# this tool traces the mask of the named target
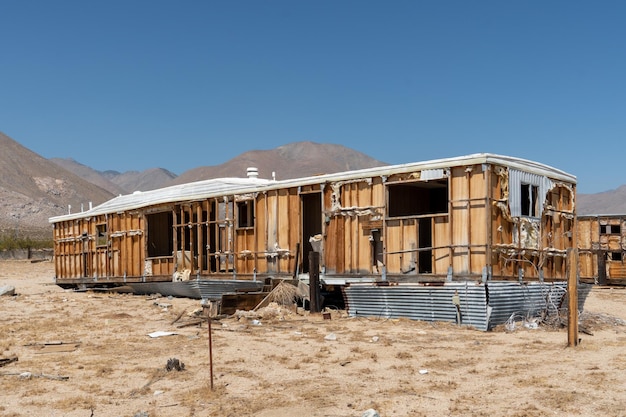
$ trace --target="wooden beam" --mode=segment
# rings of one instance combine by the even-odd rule
[[[572,247],[568,249],[567,253],[568,269],[568,294],[569,298],[568,309],[568,346],[572,347],[578,345],[578,294],[577,290],[578,250],[576,247],[576,239],[574,236]]]

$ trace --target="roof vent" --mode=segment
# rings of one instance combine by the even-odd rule
[[[254,167],[248,167],[247,170],[247,177],[255,179],[258,178],[259,173],[258,172],[258,168]]]

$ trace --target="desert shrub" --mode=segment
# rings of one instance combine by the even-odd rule
[[[36,249],[45,249],[53,247],[53,243],[52,239],[37,239],[29,237],[21,237],[13,235],[0,235],[0,250],[29,249],[27,248]]]

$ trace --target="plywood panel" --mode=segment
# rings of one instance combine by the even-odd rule
[[[449,225],[447,217],[437,217],[434,219],[433,242],[433,247],[438,248],[433,250],[433,274],[437,274],[441,275],[446,274],[450,264],[449,233]]]
[[[410,273],[415,274],[417,269],[417,261],[418,255],[416,250],[418,247],[418,223],[415,219],[387,220],[386,238],[387,250],[387,272],[394,274],[405,274]]]
[[[369,215],[365,215],[357,218],[357,221],[355,225],[355,235],[359,242],[358,249],[356,254],[357,258],[357,273],[362,274],[371,273],[373,268],[373,248],[372,243],[370,240],[370,231],[363,228],[363,222],[368,220],[372,217]],[[358,183],[358,197],[357,204],[361,207],[368,207],[373,206],[373,191],[371,187],[367,182],[363,181],[363,182]]]
[[[578,245],[579,249],[592,249],[592,226],[596,219],[581,219],[579,218],[577,222],[577,234]]]
[[[387,253],[385,262],[387,267],[387,272],[392,274],[396,273],[400,273],[401,270],[402,256],[400,252],[403,250],[402,243],[403,243],[401,223],[400,220],[387,220],[386,225],[385,248]]]
[[[256,255],[254,249],[254,238],[253,229],[249,228],[243,229],[236,229],[235,235],[236,237],[236,255],[235,259],[236,265],[236,270],[238,274],[253,274],[255,265],[254,260]]]
[[[267,200],[267,250],[272,250],[276,244],[278,239],[278,230],[279,226],[278,217],[278,191],[273,191],[269,192],[268,191]]]
[[[301,200],[296,188],[289,189],[289,220],[290,222],[288,242],[287,243],[289,251],[289,256],[284,259],[284,270],[288,273],[292,274],[295,269],[295,256],[297,248],[297,243],[300,242],[302,234],[301,227],[302,229],[301,208]]]
[[[488,234],[490,226],[487,213],[488,208],[486,182],[485,172],[483,172],[480,166],[475,166],[470,176],[469,183],[470,188],[469,215],[469,230],[471,247],[469,248],[470,254],[469,272],[473,274],[480,274],[482,270],[488,263],[487,258],[487,250]]]
[[[596,257],[595,253],[581,251],[578,256],[579,264],[579,272],[581,278],[593,278],[597,277],[597,266],[595,261]]]
[[[607,279],[612,280],[620,279],[618,280],[626,279],[626,264],[622,261],[610,261],[607,263],[608,269],[608,274]]]
[[[256,217],[255,222],[255,249],[258,253],[256,260],[256,265],[257,271],[264,273],[267,271],[267,257],[261,252],[265,252],[267,249],[266,245],[267,229],[267,219],[268,215],[267,206],[267,194],[260,194],[257,198],[255,208],[255,213]]]
[[[290,212],[289,214],[290,204],[288,190],[279,190],[278,193],[278,241],[281,246],[282,247],[287,244],[289,232],[290,222]],[[283,246],[283,241],[285,242]]]
[[[469,184],[466,177],[466,173],[463,167],[452,168],[452,177],[450,181],[451,209],[451,224],[452,244],[454,248],[453,265],[454,274],[465,274],[469,272],[469,255],[468,251],[470,218],[469,213]]]

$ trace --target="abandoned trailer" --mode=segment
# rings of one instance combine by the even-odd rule
[[[626,260],[625,256],[626,250],[626,215],[606,215],[590,215],[578,216],[577,220],[580,278],[582,282],[604,285],[626,285]]]
[[[256,170],[250,168],[247,178],[218,178],[116,197],[87,211],[52,218],[56,283],[64,287],[130,285],[138,291],[159,288],[180,295],[218,298],[223,292],[247,290],[261,291],[267,279],[309,281],[309,253],[318,254],[320,287],[329,294],[338,294],[350,315],[380,315],[453,321],[460,317],[473,317],[479,328],[489,328],[521,309],[524,314],[547,306],[548,293],[563,294],[568,272],[568,251],[575,248],[576,217],[575,213],[576,177],[544,164],[513,157],[490,154],[472,155],[285,180],[260,179]]]

